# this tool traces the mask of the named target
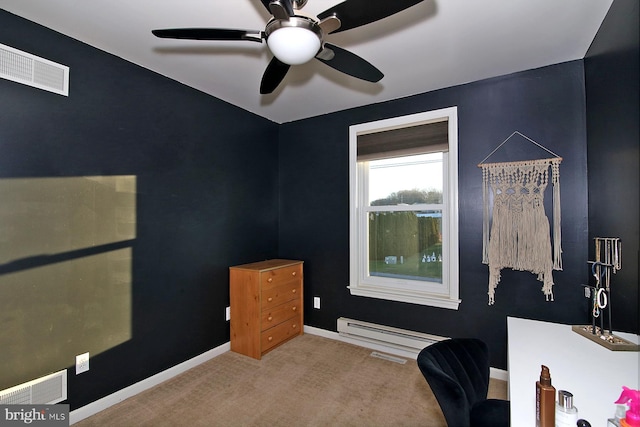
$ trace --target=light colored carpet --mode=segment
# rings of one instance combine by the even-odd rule
[[[408,359],[404,365],[371,356],[372,350],[305,333],[270,352],[259,361],[231,352],[221,355],[163,383],[75,424],[78,427],[103,426],[315,426],[446,426],[442,413],[428,385],[421,374],[414,360]],[[506,398],[506,382],[492,380],[489,397]]]

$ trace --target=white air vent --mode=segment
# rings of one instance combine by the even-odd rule
[[[5,45],[0,44],[0,77],[6,79],[62,95],[68,96],[69,88],[69,67],[23,52]]]
[[[385,326],[341,317],[338,320],[338,332],[343,337],[358,341],[364,341],[389,347],[397,348],[413,354],[417,354],[424,348],[436,342],[441,341],[448,338],[428,334]]]
[[[63,401],[67,399],[67,369],[51,374],[23,384],[0,391],[0,405],[19,404],[54,404]]]

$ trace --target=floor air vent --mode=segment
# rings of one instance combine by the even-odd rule
[[[62,95],[68,96],[69,88],[69,67],[26,53],[2,44],[0,44],[0,77],[9,80],[52,92]]]
[[[67,369],[60,371],[20,385],[4,390],[0,391],[0,405],[19,404],[54,404],[63,401],[67,399]]]
[[[371,358],[372,357],[381,359],[389,361],[400,364],[406,364],[407,360],[403,358],[397,357],[375,351],[370,354]]]
[[[353,340],[358,340],[400,349],[415,354],[419,353],[422,349],[433,343],[447,339],[443,337],[386,326],[345,318],[342,317],[338,319],[338,331],[341,336]]]

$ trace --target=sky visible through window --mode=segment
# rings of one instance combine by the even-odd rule
[[[372,201],[385,198],[394,192],[417,189],[426,191],[432,189],[442,192],[443,188],[443,154],[440,152],[417,155],[369,161],[369,200]]]

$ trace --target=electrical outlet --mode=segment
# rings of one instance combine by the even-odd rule
[[[313,301],[313,305],[315,309],[320,309],[320,303],[321,305],[320,298],[321,297],[314,297]]]
[[[79,355],[76,356],[76,375],[84,372],[89,371],[89,352]]]
[[[225,317],[226,321],[229,321],[230,319],[230,307],[228,307],[230,306],[226,307],[225,312]]]

